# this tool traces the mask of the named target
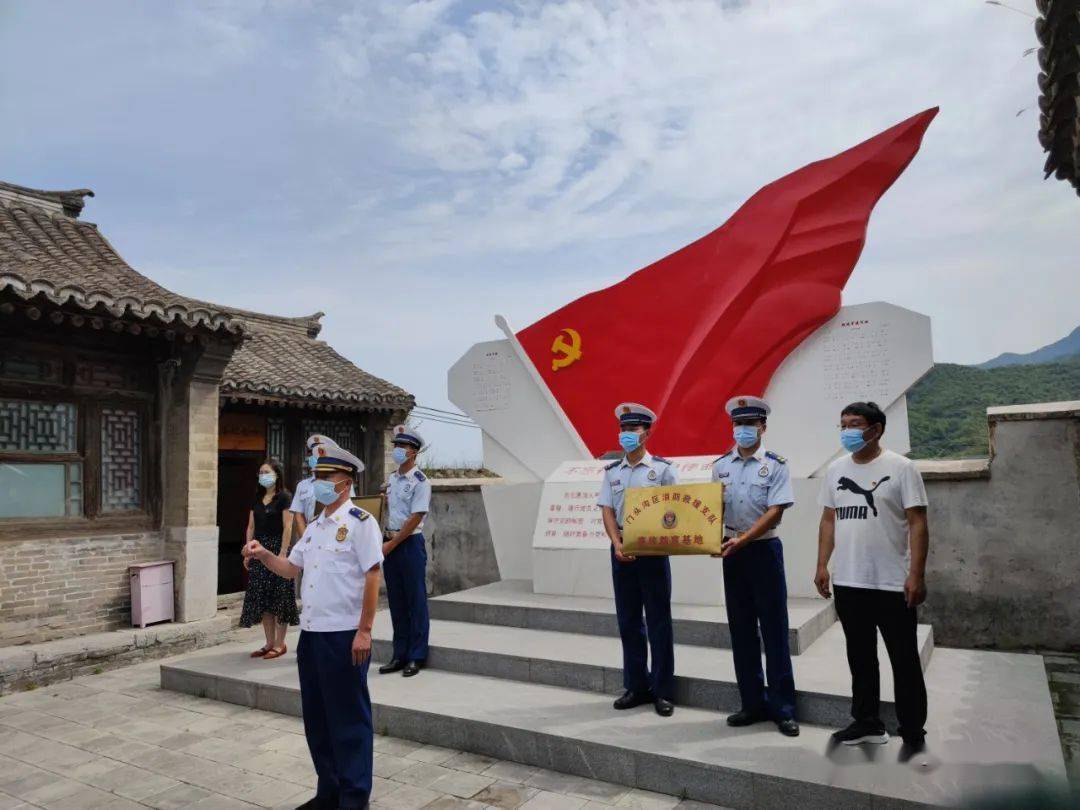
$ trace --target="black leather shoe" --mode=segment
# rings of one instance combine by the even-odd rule
[[[674,711],[674,706],[672,702],[662,698],[657,698],[654,703],[655,710],[658,715],[664,717],[671,717]]]
[[[393,659],[389,662],[379,667],[378,672],[381,674],[387,674],[397,672],[404,668],[404,663],[397,659]]]
[[[742,727],[751,725],[768,719],[762,712],[756,712],[740,711],[728,716],[726,721],[727,725],[734,727]]]
[[[800,729],[798,723],[793,719],[789,718],[783,720],[777,721],[777,727],[781,734],[790,737],[797,737],[800,733]]]
[[[316,796],[296,808],[296,810],[335,810],[338,806],[338,800],[324,799]]]
[[[404,666],[402,675],[405,677],[411,677],[417,675],[420,671],[422,667],[422,664],[418,662],[409,662]]]
[[[614,702],[614,708],[618,710],[624,710],[636,707],[647,703],[654,702],[652,696],[647,693],[638,693],[628,690]]]

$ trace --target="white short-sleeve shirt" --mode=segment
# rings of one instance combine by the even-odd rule
[[[325,512],[308,525],[302,537],[289,554],[288,560],[304,570],[300,626],[303,631],[331,632],[358,628],[365,589],[365,575],[372,568],[382,562],[382,533],[377,521],[367,512],[346,502],[329,515]]]
[[[864,464],[856,463],[848,453],[830,464],[822,481],[819,501],[821,505],[835,510],[835,547],[832,559],[832,580],[835,585],[903,592],[910,565],[909,535],[906,509],[928,505],[924,483],[914,461],[885,449],[876,459]]]

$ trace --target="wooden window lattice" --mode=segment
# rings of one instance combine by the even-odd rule
[[[52,454],[63,453],[75,453],[77,449],[77,407],[71,403],[52,403],[17,400],[0,400],[0,451]]]
[[[267,443],[268,457],[275,458],[284,463],[286,456],[286,424],[284,419],[273,417],[268,419],[267,424]]]
[[[101,414],[101,500],[103,513],[133,510],[141,507],[141,436],[142,420],[139,411],[114,408],[103,408]]]

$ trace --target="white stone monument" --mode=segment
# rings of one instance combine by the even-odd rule
[[[449,399],[481,427],[485,466],[503,477],[503,483],[484,487],[483,496],[502,579],[531,579],[536,593],[612,596],[608,544],[596,504],[605,461],[594,460],[502,318],[497,320],[508,338],[474,345],[449,371]],[[884,444],[902,454],[910,449],[905,392],[932,367],[930,323],[928,317],[884,302],[842,307],[837,315],[807,338],[778,368],[764,396],[773,407],[764,444],[789,460],[796,500],[780,526],[790,596],[812,596],[816,558],[818,478],[827,464],[842,452],[839,443],[839,412],[847,402],[876,401],[889,417]],[[690,604],[720,604],[723,600],[721,561],[692,556],[672,558],[673,601]],[[674,459],[682,482],[708,481],[711,462],[732,443],[730,436],[715,436],[715,454]],[[618,429],[612,418],[612,447]]]

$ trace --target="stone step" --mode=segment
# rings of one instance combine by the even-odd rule
[[[622,691],[622,656],[620,639],[579,634],[437,620],[431,623],[428,668],[572,688],[616,696]],[[837,622],[806,653],[793,659],[797,697],[797,716],[801,721],[841,727],[850,721],[850,685],[842,629]],[[731,650],[676,644],[676,705],[735,712],[741,707]],[[381,662],[392,659],[392,628],[388,612],[379,612],[373,630],[374,657]],[[895,724],[892,677],[885,649],[879,638],[879,658],[881,662],[883,720]],[[924,671],[934,648],[930,625],[920,625],[918,632]]]
[[[928,673],[931,713],[928,723],[928,751],[905,763],[899,762],[900,746],[896,739],[885,746],[830,748],[828,728],[804,723],[800,738],[783,738],[770,723],[737,730],[725,726],[723,713],[680,706],[672,718],[659,718],[648,705],[625,713],[612,710],[610,696],[567,688],[429,669],[413,678],[371,676],[370,682],[376,730],[398,737],[733,808],[908,808],[957,804],[979,790],[1057,784],[1064,778],[1064,767],[1040,657],[957,650],[937,650]],[[298,679],[292,656],[268,662],[246,657],[249,644],[235,644],[197,653],[162,665],[162,688],[293,715],[300,715]]]
[[[531,580],[504,580],[495,583],[429,599],[429,610],[432,618],[480,624],[577,633],[598,636],[618,636],[614,600],[609,598],[568,596],[533,593]],[[674,638],[677,644],[730,648],[730,637],[724,605],[710,606],[672,604]],[[837,619],[832,601],[816,598],[790,598],[788,602],[790,648],[793,656],[803,654]]]

